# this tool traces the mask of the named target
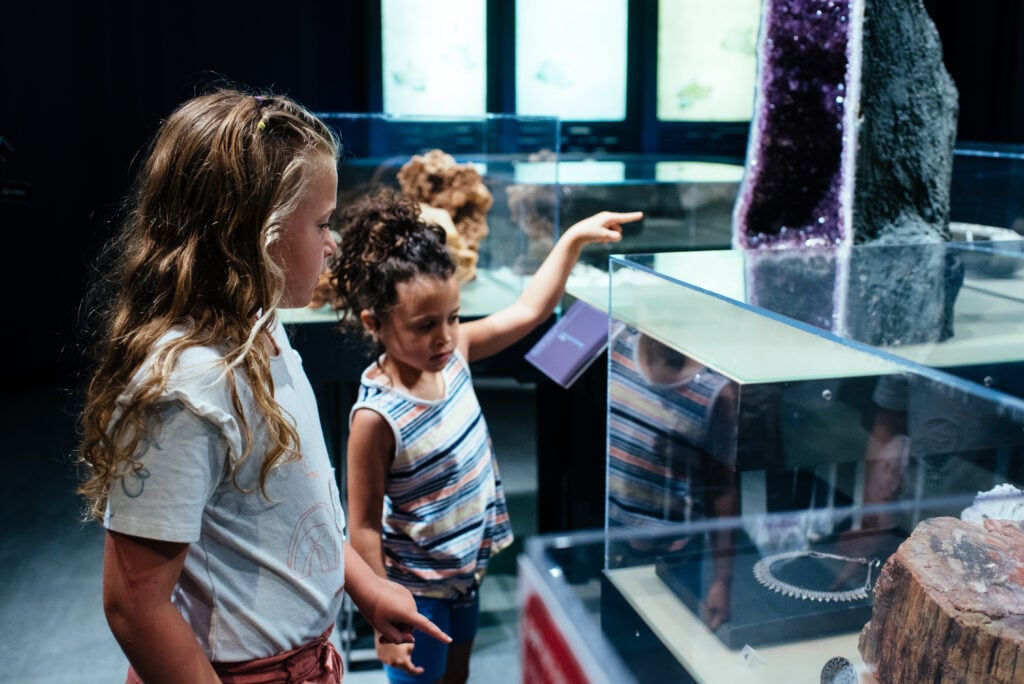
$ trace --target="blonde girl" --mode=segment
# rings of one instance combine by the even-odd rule
[[[106,526],[103,602],[109,626],[130,662],[128,682],[339,682],[342,664],[328,637],[340,608],[344,588],[386,641],[409,642],[413,626],[439,639],[448,638],[418,613],[407,590],[376,575],[344,541],[345,520],[310,384],[277,316],[278,308],[305,306],[327,258],[337,250],[329,229],[336,202],[338,143],[331,131],[306,109],[285,96],[226,88],[200,95],[182,104],[159,127],[135,182],[119,232],[108,248],[104,283],[111,294],[101,310],[95,368],[81,417],[80,457],[86,473],[80,488],[91,514]]]

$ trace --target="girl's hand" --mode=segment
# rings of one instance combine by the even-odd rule
[[[716,579],[709,588],[702,607],[702,618],[709,630],[714,631],[730,617],[730,589],[728,580]]]
[[[424,671],[422,667],[415,665],[412,660],[413,644],[398,644],[386,643],[382,641],[383,637],[379,636],[376,646],[377,658],[384,664],[392,667],[401,669],[413,675],[419,675]]]
[[[418,612],[414,599],[408,589],[394,582],[374,576],[379,585],[368,605],[356,604],[362,614],[371,624],[379,636],[378,640],[380,644],[414,644],[413,630],[416,629],[446,644],[451,642],[451,638],[429,620]]]
[[[564,237],[577,243],[581,246],[597,242],[603,243],[618,242],[622,237],[622,228],[621,224],[634,222],[643,218],[643,212],[639,211],[623,213],[617,212],[603,211],[573,224],[566,232]]]

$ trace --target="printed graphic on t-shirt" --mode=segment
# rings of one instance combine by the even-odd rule
[[[289,546],[288,563],[290,570],[298,576],[309,577],[316,573],[329,573],[337,570],[341,567],[342,550],[339,536],[333,531],[336,527],[336,518],[328,505],[321,503],[312,507],[301,517],[292,534]]]

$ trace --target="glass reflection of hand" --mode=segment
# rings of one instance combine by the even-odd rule
[[[898,499],[909,455],[909,439],[907,435],[907,415],[905,411],[896,411],[878,407],[874,417],[866,449],[863,503],[868,506],[890,504]],[[848,530],[840,534],[835,553],[852,558],[877,559],[883,563],[891,552],[886,532],[895,529],[896,523],[892,514],[883,510],[873,510],[861,518],[861,530]],[[855,578],[863,576],[864,566],[856,562],[847,562],[837,575],[831,590],[840,590]]]
[[[728,579],[716,578],[709,587],[703,603],[701,617],[710,631],[714,631],[730,617],[730,598],[731,590]]]

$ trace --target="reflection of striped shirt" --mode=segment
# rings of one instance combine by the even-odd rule
[[[394,389],[375,363],[363,373],[358,399],[352,410],[369,409],[376,411],[391,425],[397,443],[394,459],[387,477],[383,517],[385,560],[389,578],[407,586],[413,594],[453,598],[473,588],[484,572],[490,556],[513,542],[505,499],[488,429],[472,385],[472,379],[463,356],[455,352],[443,371],[446,396],[437,400],[423,400]]]
[[[730,381],[706,368],[689,378],[673,384],[656,384],[645,376],[637,360],[638,331],[625,328],[612,343],[609,370],[609,403],[608,518],[611,525],[647,528],[656,528],[666,523],[676,523],[704,516],[704,503],[699,492],[705,476],[702,470],[708,451],[708,432],[711,409],[720,392]]]

